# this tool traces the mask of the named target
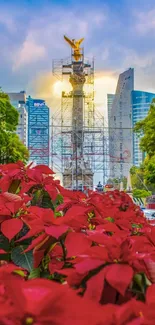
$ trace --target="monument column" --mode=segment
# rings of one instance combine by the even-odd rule
[[[83,154],[83,114],[84,98],[83,87],[85,82],[85,78],[84,74],[78,75],[74,73],[70,76],[70,82],[73,88],[72,93],[73,99],[72,118],[72,138],[73,152],[73,156],[78,155],[80,158]]]

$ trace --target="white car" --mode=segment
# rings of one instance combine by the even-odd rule
[[[155,220],[155,210],[151,209],[145,209],[143,210],[144,214],[148,220]]]

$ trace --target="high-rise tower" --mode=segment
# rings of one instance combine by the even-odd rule
[[[133,162],[133,141],[132,118],[132,108],[131,93],[134,88],[134,69],[130,68],[130,69],[122,73],[119,77],[115,95],[110,111],[109,118],[109,144],[110,166],[110,178],[117,178],[121,179],[128,176],[129,171],[132,166]]]
[[[50,114],[49,109],[44,100],[40,99],[34,99],[29,96],[27,99],[28,122],[28,146],[30,157],[30,161],[34,161],[33,162],[38,165],[41,164],[50,165],[50,144],[49,146],[50,141],[49,116]]]

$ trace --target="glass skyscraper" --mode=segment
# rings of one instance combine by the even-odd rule
[[[27,100],[28,122],[28,147],[30,155],[30,161],[33,161],[36,165],[41,164],[48,165],[49,167],[50,161],[50,134],[49,130],[50,116],[49,108],[46,104],[44,100],[40,99],[33,99],[29,96]]]
[[[132,120],[133,126],[134,128],[135,124],[141,120],[143,120],[147,115],[153,98],[155,98],[155,94],[153,93],[146,92],[142,91],[132,91],[131,95],[132,99]],[[142,137],[137,134],[135,132],[133,135],[133,165],[139,167],[142,162],[144,158],[144,154],[140,149],[140,138]]]

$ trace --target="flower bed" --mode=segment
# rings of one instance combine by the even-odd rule
[[[155,325],[155,227],[151,226],[145,218],[142,211],[135,205],[127,194],[118,191],[99,193],[90,191],[86,194],[79,192],[72,192],[64,189],[58,182],[54,180],[53,173],[47,166],[26,167],[20,162],[15,164],[0,165],[0,221],[1,225],[0,244],[0,325],[7,325],[87,325],[137,325],[142,324]]]

